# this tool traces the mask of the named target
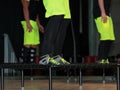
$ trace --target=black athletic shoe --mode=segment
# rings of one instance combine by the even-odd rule
[[[45,55],[41,57],[40,58],[39,64],[46,65],[49,63],[50,57],[48,54],[46,55]]]
[[[59,55],[58,55],[54,57],[53,58],[53,59],[61,64],[61,65],[66,64],[71,64]]]

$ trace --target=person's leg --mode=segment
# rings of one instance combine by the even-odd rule
[[[104,49],[105,51],[104,46],[104,41],[100,41],[98,49],[98,60],[102,60],[104,57],[105,59],[104,54]]]
[[[41,48],[41,56],[48,54],[51,56],[52,56],[53,49],[54,45],[57,35],[58,30],[60,26],[62,19],[63,21],[63,16],[61,15],[57,15],[59,16],[55,16],[51,17],[46,27],[45,28],[44,36]]]
[[[32,47],[31,47],[29,51],[29,61],[30,63],[34,63],[36,61],[34,61],[36,53],[36,48]]]
[[[101,63],[105,63],[109,64],[110,63],[109,60],[109,56],[110,48],[112,44],[113,40],[103,40],[105,41],[101,41],[99,45],[98,54],[98,61],[97,62]]]
[[[108,59],[108,57],[111,45],[113,41],[109,40],[103,40],[105,41],[100,41],[98,52],[98,60],[100,60],[104,59],[104,60]]]
[[[61,55],[62,54],[62,50],[64,42],[66,35],[67,30],[70,23],[70,19],[64,19],[61,24],[59,28],[59,31],[57,33],[57,37],[55,41],[54,49],[53,53],[54,57],[56,55]]]
[[[20,63],[28,63],[29,61],[29,52],[30,48],[25,46],[24,47],[23,46],[21,50]]]
[[[110,50],[111,48],[111,46],[113,42],[112,40],[106,40],[106,44],[105,48],[106,46],[105,51],[106,55],[105,53],[106,56],[106,59],[108,59]]]

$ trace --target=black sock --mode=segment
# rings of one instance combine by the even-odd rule
[[[27,63],[28,62],[29,52],[29,48],[23,47],[22,46],[21,53],[21,58],[20,62],[23,63]]]
[[[30,48],[29,57],[29,61],[32,63],[36,62],[34,61],[36,53],[36,48]]]

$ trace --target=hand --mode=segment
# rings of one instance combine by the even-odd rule
[[[40,23],[39,28],[40,32],[43,33],[44,33],[44,28]]]
[[[27,31],[30,32],[31,32],[33,28],[31,24],[27,24]]]
[[[107,15],[105,14],[103,14],[101,15],[103,23],[106,23],[107,21]]]

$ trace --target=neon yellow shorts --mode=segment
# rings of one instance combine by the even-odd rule
[[[38,27],[37,22],[36,22],[32,20],[30,20],[30,24],[32,25],[33,29],[30,33],[27,29],[26,21],[21,21],[22,26],[24,30],[24,45],[36,45],[40,44],[39,30]]]
[[[113,27],[113,23],[111,17],[107,16],[107,22],[105,23],[104,24],[101,17],[96,18],[95,21],[97,28],[98,31],[100,35],[100,40],[115,40],[114,31]]]

